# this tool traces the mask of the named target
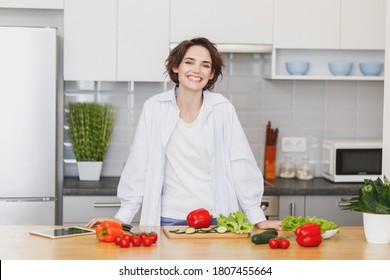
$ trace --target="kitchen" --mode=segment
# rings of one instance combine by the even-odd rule
[[[58,129],[57,155],[57,205],[56,224],[82,223],[86,220],[74,220],[75,216],[80,216],[80,209],[76,205],[99,204],[116,204],[115,187],[129,153],[137,121],[144,101],[152,95],[172,86],[161,77],[162,69],[157,73],[150,73],[156,78],[149,80],[141,76],[133,80],[121,77],[119,70],[134,75],[116,56],[121,54],[121,47],[115,54],[116,40],[111,29],[97,33],[93,32],[94,25],[117,29],[111,17],[113,6],[103,1],[95,6],[95,1],[80,1],[72,8],[81,12],[75,15],[77,19],[70,23],[66,21],[72,6],[66,1],[55,1],[54,7],[47,7],[14,6],[7,0],[0,10],[0,26],[50,26],[58,28],[60,39],[59,76],[61,80],[58,84],[57,126],[65,129]],[[298,162],[306,155],[314,165],[316,177],[320,176],[321,142],[323,138],[382,138],[383,133],[384,150],[383,170],[388,170],[386,143],[389,133],[386,122],[389,111],[387,92],[383,80],[355,79],[344,80],[328,78],[314,79],[288,79],[268,78],[269,52],[244,53],[231,48],[224,53],[226,67],[223,79],[215,88],[215,92],[221,92],[231,100],[236,109],[259,166],[263,167],[265,136],[265,127],[268,120],[280,130],[279,139],[286,137],[302,137],[306,139],[306,151],[289,154]],[[63,112],[66,103],[88,101],[110,102],[120,108],[119,117],[112,136],[102,172],[102,180],[98,184],[78,182],[74,179],[78,174]],[[265,21],[244,28],[255,30],[260,26],[266,26],[266,21],[273,22],[272,14],[263,7],[277,8],[276,4],[287,5],[285,1],[266,1],[243,1],[249,6],[241,7],[241,11]],[[238,34],[235,43],[241,45],[253,41],[252,31],[242,32],[238,22],[221,20],[216,33],[210,33],[210,38],[223,41],[222,29],[229,30],[228,35]],[[303,213],[298,211],[309,197],[307,193],[293,194],[292,190],[306,187],[308,183],[292,179],[291,183],[283,181],[290,189],[280,201],[279,212],[291,206],[291,195],[294,199],[296,214]],[[169,36],[189,36],[177,25],[169,26],[169,18],[164,18],[163,13],[169,14],[169,2],[180,10],[179,1],[161,1],[154,12],[164,19],[159,26]],[[384,56],[384,26],[380,26],[375,29],[382,37],[378,48],[365,46],[362,55]],[[350,188],[341,185],[328,193],[324,190],[320,199],[354,195]],[[260,44],[277,46],[275,41],[278,37],[269,29],[264,28]],[[95,8],[99,11],[106,11],[105,17],[92,18],[80,26],[82,19]],[[66,49],[70,40],[78,40],[79,49],[66,60]],[[281,39],[278,44],[280,49],[319,49],[307,42],[305,46],[286,46]],[[266,194],[277,195],[276,189],[285,187],[277,179],[274,183],[276,188],[266,188]],[[67,42],[67,29],[73,31],[84,28],[90,32],[71,35]],[[377,9],[383,17],[381,23],[385,22],[384,1],[378,1]],[[278,141],[277,164],[283,161],[286,154],[282,152]],[[320,50],[314,55],[327,56],[334,53]],[[234,15],[234,4],[226,13],[229,19]],[[124,61],[129,58],[137,61],[136,55],[123,54]],[[221,5],[205,1],[203,6],[210,6],[210,10],[215,10],[212,5]],[[313,1],[317,12],[323,8],[318,1]],[[170,23],[181,22],[180,13],[171,13],[178,16]],[[85,59],[86,68],[81,68],[79,55]],[[349,51],[337,49],[337,56]],[[89,34],[88,42],[79,34]],[[316,178],[312,183],[321,185],[321,180]],[[296,1],[307,6],[310,1]],[[118,44],[127,44],[118,37]],[[331,1],[332,5],[337,5],[341,1]],[[163,62],[160,58],[158,65],[162,68]],[[278,25],[273,24],[275,33]],[[261,5],[254,9],[251,5]],[[325,49],[334,49],[333,45]],[[91,217],[93,212],[86,212]],[[84,186],[80,189],[77,184]]]

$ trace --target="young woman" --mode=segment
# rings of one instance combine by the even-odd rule
[[[263,179],[233,106],[222,94],[211,92],[215,83],[222,74],[223,59],[213,43],[203,37],[181,42],[170,54],[166,61],[166,69],[171,79],[176,85],[173,89],[156,95],[145,102],[139,121],[133,144],[132,150],[121,177],[118,188],[118,196],[121,201],[121,206],[114,219],[129,224],[142,206],[140,225],[147,226],[172,225],[185,225],[187,213],[198,208],[206,208],[215,217],[240,210],[245,212],[250,222],[263,229],[270,228],[280,229],[281,221],[268,221],[260,207],[264,187]],[[94,218],[86,226],[91,227],[101,222],[103,218]]]

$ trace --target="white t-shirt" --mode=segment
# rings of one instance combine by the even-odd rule
[[[178,219],[186,219],[189,212],[198,208],[204,208],[210,211],[214,215],[214,198],[210,168],[210,160],[204,140],[202,136],[202,129],[201,116],[203,112],[203,105],[201,110],[195,120],[191,123],[187,123],[180,119],[167,145],[166,154],[165,172],[162,197],[162,211],[161,213],[163,217]]]

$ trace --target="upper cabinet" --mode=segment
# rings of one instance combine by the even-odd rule
[[[63,1],[65,0],[0,0],[0,8],[13,8],[34,9],[57,9],[62,10],[63,8]]]
[[[64,5],[64,80],[99,80],[112,81],[116,80],[116,30],[117,2],[112,0],[65,0]]]
[[[147,0],[118,0],[118,42],[117,79],[121,81],[164,81],[165,61],[169,54],[169,0],[161,0],[157,1]]]
[[[272,44],[273,6],[273,0],[199,0],[195,2],[188,0],[171,0],[170,42],[176,43],[199,36],[206,37],[215,43],[220,44]]]
[[[274,40],[273,44],[274,48],[295,48],[318,49],[333,49],[339,47],[340,29],[340,0],[274,0]]]
[[[386,10],[386,0],[341,0],[341,27],[340,48],[343,49],[350,49],[385,50],[385,32]]]
[[[385,39],[385,6],[386,0],[329,0],[325,1],[321,0],[274,0],[274,48],[320,49],[338,49],[383,50]]]
[[[164,62],[169,52],[169,0],[154,1],[148,0],[64,0],[64,80],[89,80],[112,81],[164,81]]]

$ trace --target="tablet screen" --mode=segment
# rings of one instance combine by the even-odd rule
[[[71,226],[73,227],[57,228],[49,229],[37,231],[33,231],[29,233],[32,234],[50,238],[54,239],[66,237],[77,236],[96,233],[95,232],[95,231],[91,229],[75,227]]]

